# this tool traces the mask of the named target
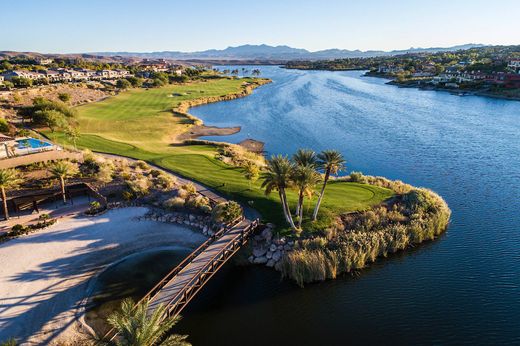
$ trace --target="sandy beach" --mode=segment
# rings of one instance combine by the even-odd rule
[[[95,217],[78,216],[63,220],[45,230],[0,244],[0,342],[14,336],[23,345],[36,345],[54,343],[71,338],[85,331],[79,321],[83,311],[82,306],[90,280],[108,265],[128,255],[153,248],[173,245],[192,248],[203,242],[205,237],[181,226],[151,221],[133,221],[135,217],[146,213],[147,208],[124,208],[110,211],[103,215]]]

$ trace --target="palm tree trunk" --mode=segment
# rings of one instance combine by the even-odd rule
[[[313,214],[312,219],[314,222],[317,218],[318,213],[322,200],[326,186],[327,183],[330,175],[330,169],[327,169],[325,175],[323,185],[316,205]]]
[[[304,204],[303,206],[304,200],[304,196],[302,195],[301,203],[300,204],[299,217],[298,228],[302,229],[301,228],[301,227],[303,219],[303,214]]]
[[[65,205],[67,201],[66,199],[65,186],[65,182],[63,177],[60,177],[61,192],[62,194],[63,202]]]
[[[279,190],[279,197],[282,205],[284,216],[287,222],[290,224],[289,216],[288,215],[290,212],[287,211],[285,200],[281,190]]]
[[[5,189],[3,186],[1,189],[2,200],[3,202],[4,216],[6,221],[7,220],[9,219],[9,215],[8,210],[6,196]]]
[[[283,197],[284,204],[287,211],[287,213],[288,221],[292,229],[296,231],[297,230],[300,228],[297,228],[293,221],[289,205],[288,204],[286,196],[285,191],[284,189],[280,189],[282,190],[281,193]]]
[[[297,207],[296,214],[298,218],[298,228],[301,228],[302,221],[303,215],[303,205],[304,197],[303,190],[300,190],[299,193],[298,202]]]

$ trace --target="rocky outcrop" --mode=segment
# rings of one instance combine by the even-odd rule
[[[252,247],[252,252],[248,259],[250,263],[266,265],[268,267],[274,267],[279,263],[286,253],[293,250],[294,246],[294,241],[288,240],[284,237],[275,236],[273,232],[274,228],[274,224],[267,224],[260,234],[254,236],[251,241]]]

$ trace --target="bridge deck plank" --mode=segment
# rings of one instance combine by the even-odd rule
[[[186,284],[190,282],[190,280],[196,276],[203,267],[210,262],[212,258],[222,250],[246,228],[250,224],[250,220],[244,220],[221,236],[218,240],[209,245],[207,249],[196,257],[161,289],[150,301],[148,309],[148,313],[151,314],[160,304],[169,305],[176,303],[171,299],[177,296],[180,297],[179,292],[187,289]]]

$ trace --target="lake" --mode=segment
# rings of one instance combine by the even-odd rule
[[[477,344],[520,343],[520,171],[520,102],[480,97],[461,97],[442,92],[405,89],[385,84],[387,80],[362,76],[362,71],[337,72],[288,70],[272,66],[261,66],[262,76],[272,78],[274,83],[262,87],[246,98],[201,106],[189,111],[211,126],[242,126],[242,131],[234,136],[210,138],[235,142],[248,138],[265,141],[268,154],[277,153],[290,154],[300,147],[312,148],[317,151],[328,148],[339,149],[348,160],[348,169],[372,175],[380,175],[433,189],[445,198],[453,212],[451,225],[445,235],[436,240],[382,260],[353,276],[347,275],[336,280],[309,285],[302,289],[287,281],[281,281],[278,273],[261,267],[225,266],[183,313],[184,317],[176,331],[190,334],[190,341],[197,345],[333,345],[356,344]]]

